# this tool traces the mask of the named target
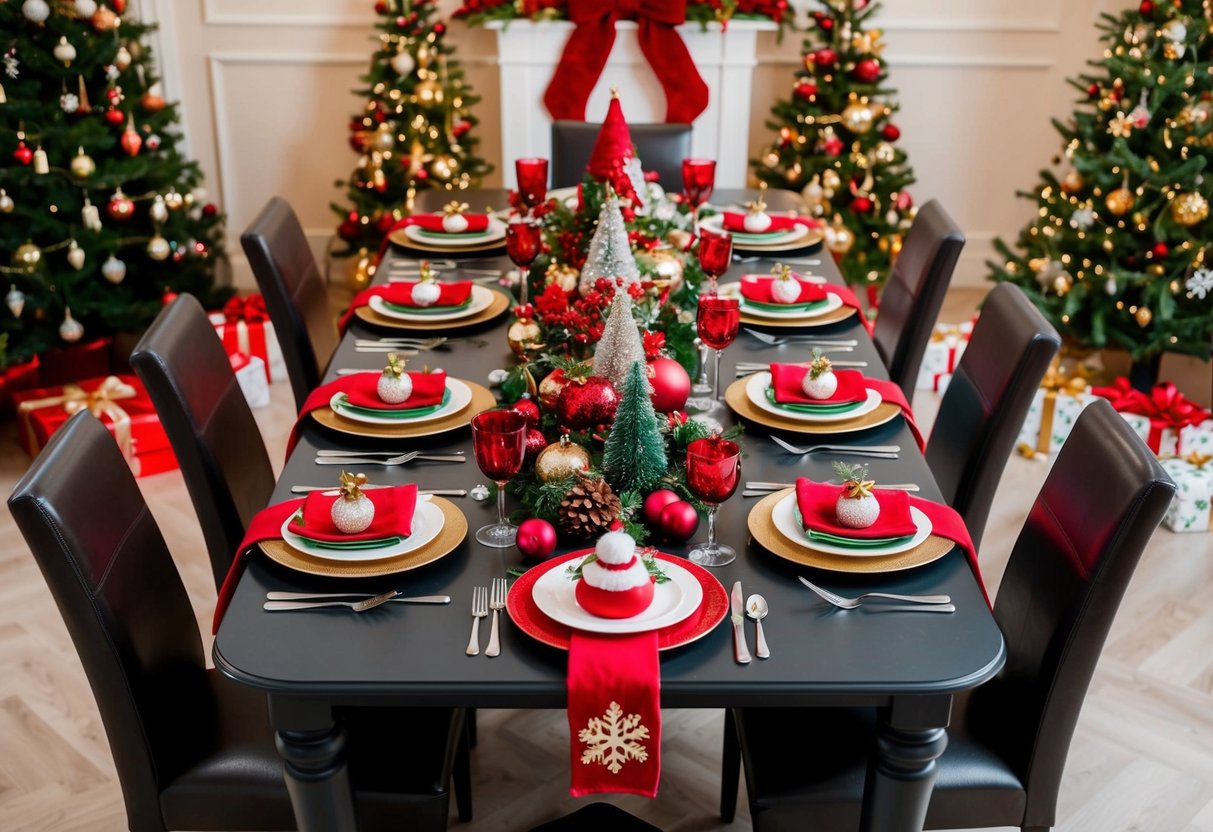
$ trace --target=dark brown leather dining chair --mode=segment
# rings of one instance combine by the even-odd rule
[[[657,172],[659,182],[665,190],[680,191],[682,187],[681,162],[691,155],[691,125],[672,123],[629,124],[632,140],[645,170]],[[551,188],[575,186],[582,182],[601,127],[598,123],[558,120],[551,126]]]
[[[1147,447],[1105,400],[1084,409],[1036,499],[1014,547],[1000,584],[993,613],[1006,641],[1007,663],[995,679],[954,701],[945,751],[937,761],[937,777],[926,815],[926,829],[1017,827],[1027,832],[1043,832],[1054,825],[1062,775],[1076,722],[1108,631],[1145,546],[1170,504],[1176,487]],[[732,820],[738,784],[737,749],[741,749],[754,832],[780,832],[793,829],[833,832],[858,829],[867,757],[875,742],[876,709],[812,709],[747,708],[728,712],[722,786],[722,817]],[[794,765],[788,765],[788,749],[797,749]]]
[[[206,668],[194,613],[161,533],[112,437],[96,418],[85,410],[73,416],[52,438],[7,500],[11,511],[42,572],[66,624],[96,698],[121,785],[129,829],[140,832],[169,830],[293,830],[296,825],[269,719],[265,695]],[[375,732],[366,742],[354,728],[348,732],[348,761],[360,829],[446,829],[453,770],[467,782],[467,750],[462,743],[463,711],[433,708],[423,714],[376,711]],[[381,741],[385,731],[407,738],[407,747]]]
[[[1003,282],[987,294],[968,346],[962,356],[944,395],[926,447],[926,458],[945,502],[962,515],[975,546],[979,546],[998,485],[1038,386],[1061,345],[1058,333],[1016,285]]]
[[[921,205],[904,240],[903,246],[883,289],[873,334],[875,345],[888,371],[889,378],[900,386],[909,401],[913,400],[914,388],[925,350],[965,240],[964,233],[935,199]]]
[[[217,589],[222,583],[252,517],[266,506],[275,485],[274,473],[259,428],[235,378],[230,361],[197,299],[184,293],[165,308],[148,329],[131,354],[130,363],[146,387],[179,462],[188,491],[204,535]]]
[[[320,382],[339,340],[335,316],[329,308],[326,287],[297,216],[286,201],[280,197],[272,197],[241,237],[241,243],[261,292],[286,364],[297,409],[301,409],[307,396]]]

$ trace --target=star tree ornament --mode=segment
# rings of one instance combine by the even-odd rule
[[[630,295],[625,289],[618,289],[612,302],[602,336],[596,346],[592,374],[608,379],[617,390],[622,390],[632,366],[637,361],[643,362],[645,357],[641,336],[632,315],[633,302]]]
[[[632,252],[625,223],[621,211],[619,200],[610,188],[601,208],[596,228],[589,245],[586,261],[582,268],[578,286],[580,293],[584,296],[591,291],[599,278],[606,278],[611,281],[622,280],[624,292],[631,285],[639,283],[641,279],[638,265]]]

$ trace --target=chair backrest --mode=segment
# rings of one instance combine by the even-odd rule
[[[9,508],[36,560],[66,624],[92,688],[101,715],[119,777],[131,829],[163,829],[159,797],[161,787],[198,756],[211,722],[201,641],[189,600],[162,536],[112,436],[90,412],[76,413],[51,439],[8,498]]]
[[[197,299],[183,293],[161,312],[133,350],[130,363],[146,387],[176,455],[206,540],[216,587],[221,585],[251,518],[266,505],[274,486],[273,470],[259,428],[234,375],[230,361]]]
[[[975,691],[969,710],[971,729],[997,749],[1016,770],[1028,790],[1024,829],[1053,827],[1060,780],[1076,721],[1109,628],[1146,544],[1172,501],[1175,486],[1146,446],[1105,400],[1085,408],[1056,460],[1016,542],[998,590],[994,614],[1007,643],[1007,661],[999,677]]]
[[[903,245],[882,292],[873,338],[891,379],[901,387],[908,400],[912,400],[915,383],[925,350],[965,240],[963,232],[936,200],[930,200],[920,207],[906,236]]]
[[[1052,358],[1060,348],[1060,338],[1052,326],[1014,284],[1004,283],[991,290],[983,304],[981,314],[942,401],[926,450],[926,458],[946,502],[958,511],[964,519],[975,545],[979,545],[998,484],[1035,394]]]
[[[286,364],[297,408],[301,409],[307,396],[319,383],[339,340],[335,317],[329,309],[326,287],[297,217],[287,202],[279,197],[273,197],[241,236],[241,243],[263,296]]]
[[[667,190],[680,191],[682,187],[681,162],[691,155],[691,125],[676,123],[652,123],[648,124],[629,124],[629,131],[644,169],[658,174],[660,184]],[[551,130],[551,186],[555,188],[579,185],[582,181],[601,127],[598,123],[560,120],[553,122]]]

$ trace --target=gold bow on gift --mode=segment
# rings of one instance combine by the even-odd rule
[[[964,334],[958,325],[936,325],[930,336],[930,340],[934,342],[941,342],[950,337],[954,337],[958,339],[963,339]]]
[[[443,213],[447,216],[459,215],[469,210],[469,204],[458,200],[454,200],[443,206]]]
[[[1202,454],[1196,451],[1193,451],[1181,458],[1186,462],[1196,468],[1200,469],[1213,460],[1213,455]]]
[[[1090,385],[1087,378],[1089,372],[1087,368],[1081,365],[1076,366],[1072,374],[1067,372],[1061,367],[1060,358],[1055,356],[1048,368],[1040,386],[1045,390],[1042,408],[1041,424],[1035,449],[1023,442],[1019,448],[1021,454],[1028,457],[1048,454],[1050,449],[1053,423],[1055,412],[1057,395],[1061,393],[1076,397],[1086,391]]]
[[[128,464],[132,458],[132,437],[130,416],[116,401],[135,398],[138,394],[136,389],[116,376],[107,376],[96,390],[88,392],[76,384],[65,384],[60,395],[23,402],[18,409],[29,433],[29,447],[38,448],[32,421],[25,415],[34,410],[59,405],[70,415],[86,409],[99,418],[107,416],[112,424],[112,432]]]

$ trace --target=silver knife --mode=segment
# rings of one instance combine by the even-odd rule
[[[263,609],[267,611],[288,611],[314,609],[328,607],[347,607],[361,599],[321,599],[310,601],[266,601],[263,605]],[[424,603],[449,603],[449,598],[445,601],[421,601],[416,598],[402,598],[397,597],[384,599],[383,603],[401,602]]]
[[[291,601],[318,600],[338,598],[346,598],[353,599],[374,597],[374,593],[355,592],[339,593],[278,591],[269,591],[266,595],[266,601]],[[426,603],[445,604],[450,602],[450,596],[444,595],[432,595],[430,596],[417,596],[411,597],[397,596],[390,599],[395,602]]]
[[[743,592],[741,582],[737,581],[733,586],[731,594],[731,618],[734,630],[735,658],[738,663],[747,664],[751,662],[751,658],[746,641],[744,624],[745,618]]]
[[[874,605],[870,607],[866,606],[863,608],[875,612],[922,612],[953,613],[956,609],[954,604],[949,603],[947,604],[928,604],[906,605]]]

